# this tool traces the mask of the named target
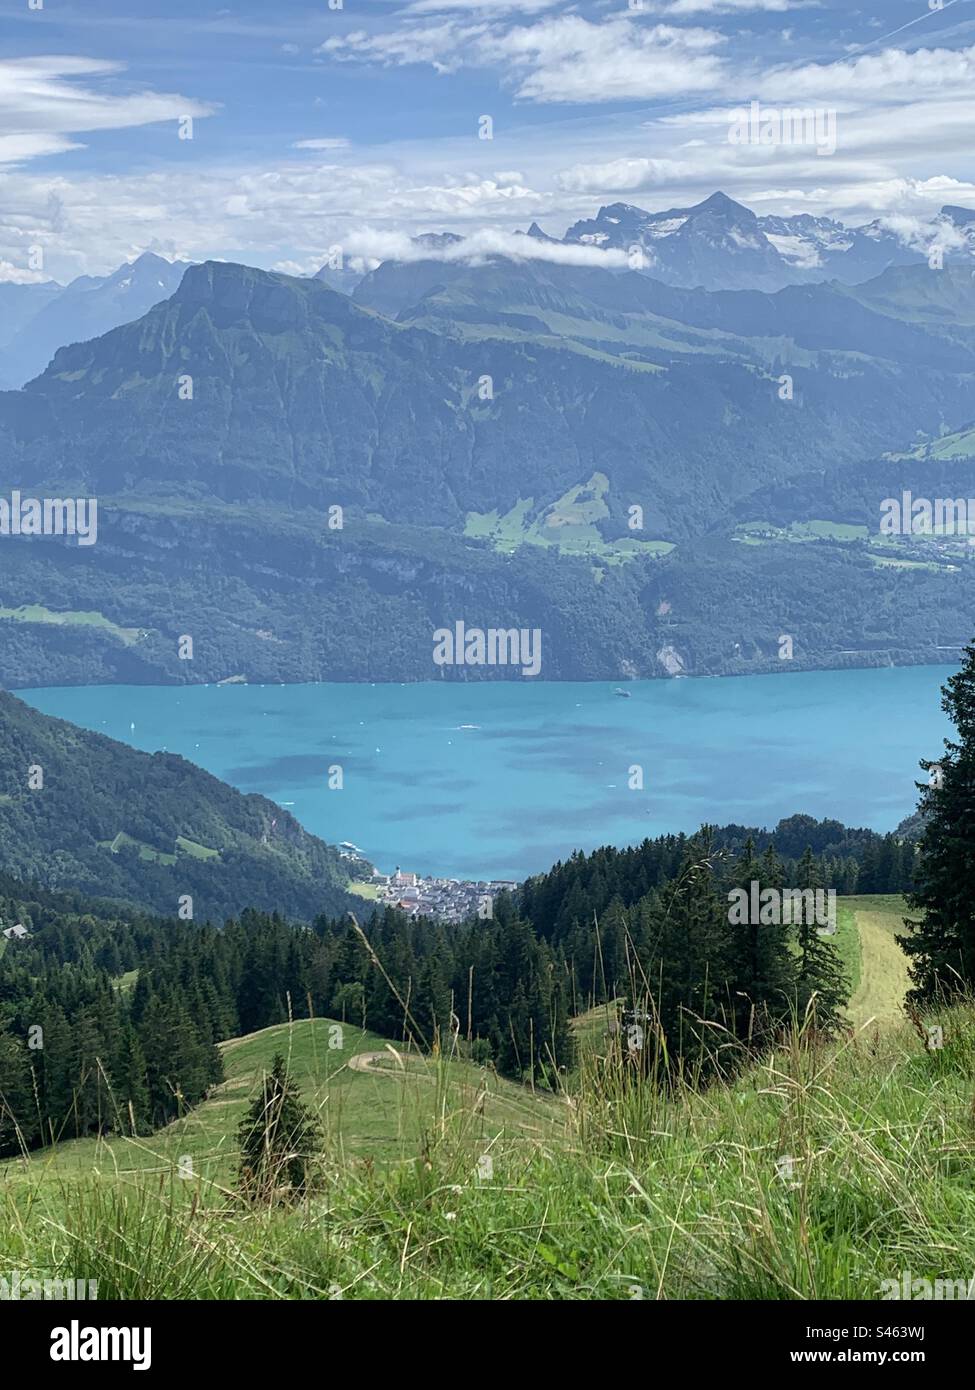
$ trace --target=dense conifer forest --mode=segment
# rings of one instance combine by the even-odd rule
[[[495,902],[493,919],[451,926],[385,909],[360,925],[351,915],[319,914],[311,925],[250,908],[218,926],[155,916],[85,897],[0,878],[0,913],[5,927],[21,925],[28,935],[5,941],[0,971],[0,1152],[10,1154],[60,1138],[107,1132],[143,1133],[168,1122],[206,1096],[223,1076],[217,1042],[296,1017],[334,1017],[428,1050],[454,1048],[507,1076],[554,1088],[573,1058],[568,1018],[591,1004],[616,1000],[655,1010],[654,1036],[668,1040],[670,1064],[678,1069],[701,1048],[701,1029],[726,1028],[742,1043],[737,1059],[761,1051],[816,999],[818,1027],[835,1028],[846,993],[842,972],[829,938],[785,924],[744,935],[729,923],[728,894],[737,885],[902,892],[913,865],[913,847],[896,839],[795,816],[770,833],[734,826],[575,856]]]

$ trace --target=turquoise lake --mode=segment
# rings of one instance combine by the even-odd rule
[[[81,687],[17,692],[34,707],[148,751],[176,751],[246,792],[259,792],[287,807],[308,829],[331,842],[352,841],[382,870],[402,868],[457,877],[524,877],[579,849],[636,842],[661,832],[694,830],[702,822],[768,825],[796,811],[887,831],[915,808],[919,758],[936,758],[951,727],[940,709],[939,687],[954,667],[926,667],[627,683],[630,699],[615,697],[613,684],[518,682],[279,686]],[[342,767],[343,789],[328,788],[328,768]],[[629,768],[643,768],[643,790],[629,789]]]

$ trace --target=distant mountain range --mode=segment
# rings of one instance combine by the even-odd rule
[[[99,498],[99,542],[88,550],[46,539],[0,539],[0,679],[9,685],[129,680],[467,679],[470,671],[431,667],[431,632],[445,623],[543,627],[545,677],[581,679],[778,669],[778,635],[795,634],[796,662],[814,666],[929,660],[966,640],[975,598],[973,551],[877,541],[880,501],[897,481],[935,477],[975,497],[975,284],[966,266],[895,265],[859,286],[833,280],[768,291],[687,289],[644,274],[492,256],[474,264],[434,257],[384,264],[343,294],[319,278],[294,278],[218,261],[188,268],[175,292],[133,323],[64,348],[25,390],[0,394],[0,443],[9,476],[24,492]],[[178,635],[200,632],[193,662],[178,659]],[[457,244],[430,237],[423,246],[440,258]]]
[[[947,205],[910,246],[878,219],[854,229],[828,217],[758,215],[719,191],[694,206],[653,212],[621,202],[600,208],[595,217],[576,222],[558,239],[532,223],[524,236],[537,242],[625,253],[628,269],[669,286],[717,291],[743,289],[774,291],[788,286],[832,280],[845,285],[861,284],[893,266],[926,264],[929,245],[943,245],[947,263],[975,254],[975,210]],[[60,347],[90,340],[139,317],[175,292],[188,265],[147,252],[104,277],[81,276],[64,287],[51,280],[35,284],[0,283],[0,389],[16,389],[43,372]],[[412,237],[413,246],[430,253],[430,259],[389,260],[369,272],[360,259],[342,259],[322,265],[315,278],[337,291],[393,316],[471,266],[463,257],[464,237],[443,231]]]
[[[876,221],[852,229],[833,219],[803,214],[789,217],[760,216],[719,192],[696,205],[653,213],[620,202],[601,208],[595,218],[577,222],[567,230],[562,242],[628,251],[635,246],[642,248],[646,273],[666,283],[687,288],[776,290],[791,284],[833,279],[852,285],[871,278],[893,265],[916,264],[926,258]]]
[[[0,388],[18,388],[43,371],[61,346],[94,338],[122,324],[133,321],[174,292],[186,268],[185,262],[171,262],[148,252],[105,277],[80,276],[64,288],[51,281],[35,285],[0,284]]]
[[[719,191],[696,205],[653,212],[621,202],[605,206],[592,218],[578,221],[560,238],[548,234],[533,222],[525,236],[553,246],[586,247],[625,254],[628,267],[670,286],[715,290],[753,289],[767,291],[830,280],[849,285],[861,284],[893,266],[927,264],[930,246],[943,246],[945,261],[960,260],[975,253],[975,211],[947,205],[927,226],[918,228],[910,245],[879,219],[858,227],[849,227],[832,218],[802,214],[791,216],[759,215]],[[451,264],[462,248],[461,237],[413,238]],[[347,269],[343,283],[328,282],[347,292],[354,277]],[[379,290],[365,288],[365,300],[379,304]],[[418,269],[415,256],[412,260],[418,281],[434,272]],[[389,262],[364,280],[381,280]]]
[[[602,472],[608,523],[623,524],[630,503],[643,504],[655,539],[675,541],[718,525],[734,502],[770,480],[869,456],[969,419],[975,366],[975,282],[963,271],[901,267],[858,289],[826,284],[762,293],[677,290],[646,277],[530,262],[497,261],[482,267],[450,266],[441,284],[410,303],[416,291],[410,264],[388,267],[384,299],[405,303],[394,321],[368,307],[365,281],[352,300],[311,279],[295,279],[222,262],[190,267],[175,294],[135,323],[58,351],[48,370],[22,392],[0,395],[0,435],[11,472],[25,488],[71,487],[103,497],[165,498],[278,508],[285,513],[342,505],[351,515],[463,532],[471,514],[507,513],[526,497],[538,509]],[[789,375],[799,408],[785,409],[778,382]],[[192,399],[179,390],[182,376],[191,380]]]

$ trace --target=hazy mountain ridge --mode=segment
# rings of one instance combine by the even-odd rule
[[[852,285],[876,276],[892,265],[926,263],[926,255],[919,247],[908,245],[879,219],[860,227],[847,226],[833,218],[801,214],[791,216],[759,215],[719,191],[696,205],[653,213],[622,202],[601,207],[594,218],[581,220],[568,229],[562,242],[630,252],[635,246],[642,249],[647,273],[670,284],[687,288],[775,290],[790,284],[832,279]],[[954,243],[947,226],[962,227],[965,210],[945,207],[929,227],[932,241],[940,235]]]
[[[50,283],[33,286],[0,286],[0,307],[6,309],[10,289],[20,288],[26,291],[14,332],[0,334],[0,388],[20,387],[44,370],[59,348],[69,343],[87,340],[140,317],[154,304],[174,293],[188,265],[184,262],[172,262],[148,252],[104,277],[81,276],[63,288]]]
[[[860,462],[960,428],[972,418],[974,291],[960,269],[896,268],[864,286],[806,285],[772,293],[683,290],[637,275],[496,259],[478,267],[419,262],[441,275],[397,321],[321,283],[218,262],[190,268],[176,293],[133,324],[59,351],[49,369],[22,391],[0,395],[0,439],[19,487],[100,498],[99,544],[86,550],[41,538],[0,542],[0,603],[5,639],[0,676],[7,684],[117,680],[430,679],[430,632],[452,620],[545,628],[547,677],[588,679],[689,672],[777,669],[777,633],[801,633],[796,660],[811,665],[934,660],[943,644],[960,641],[973,578],[970,565],[882,571],[866,543],[772,535],[735,544],[740,523],[841,520],[856,477],[882,478]],[[175,658],[187,610],[207,636],[193,664]],[[414,266],[389,267],[382,282],[408,298]],[[342,530],[327,527],[328,507],[344,508]],[[644,507],[643,531],[628,528],[632,505]],[[861,487],[857,525],[871,500]]]
[[[22,485],[78,486],[105,496],[178,497],[302,509],[338,505],[416,524],[462,529],[468,512],[508,511],[525,496],[549,503],[600,469],[609,477],[609,512],[621,522],[633,501],[654,513],[654,538],[680,538],[716,524],[733,500],[781,476],[885,451],[922,430],[934,434],[971,414],[970,374],[975,370],[975,334],[966,322],[917,323],[895,318],[896,285],[882,311],[829,284],[763,294],[678,291],[636,276],[624,280],[565,268],[493,265],[464,273],[468,314],[489,320],[479,338],[457,339],[443,298],[438,330],[390,320],[318,283],[219,262],[189,270],[176,293],[134,324],[59,351],[49,369],[22,393],[0,395],[0,432]],[[530,297],[536,310],[587,324],[590,342],[548,329],[525,337],[492,331],[493,301],[522,307]],[[591,345],[614,318],[623,335],[615,354]],[[788,371],[800,404],[779,399],[779,377]],[[637,348],[626,341],[634,326],[659,337]],[[180,398],[187,380],[193,399]]]

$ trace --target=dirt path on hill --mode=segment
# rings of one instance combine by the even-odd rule
[[[360,1053],[350,1057],[347,1064],[350,1070],[375,1074],[402,1075],[408,1074],[407,1069],[400,1064],[393,1068],[386,1066],[380,1066],[376,1063],[397,1060],[397,1054],[387,1050]],[[410,1075],[423,1075],[413,1071]]]

